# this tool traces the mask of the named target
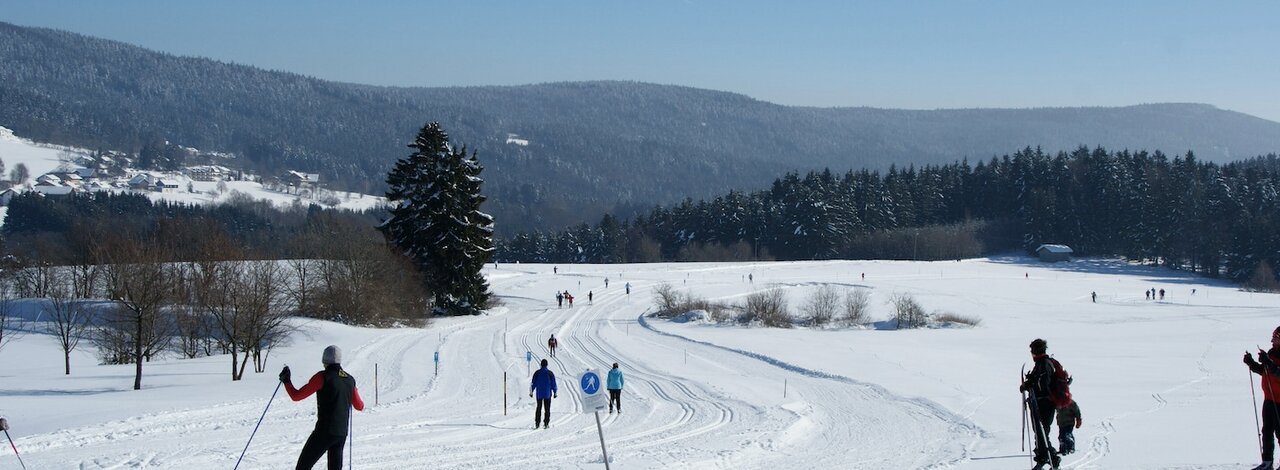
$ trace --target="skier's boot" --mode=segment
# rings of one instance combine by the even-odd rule
[[[1050,468],[1053,470],[1059,470],[1061,461],[1061,457],[1057,454],[1051,455],[1051,463]]]
[[[1253,468],[1252,470],[1274,470],[1273,463],[1272,461],[1263,461],[1261,464]]]
[[[1046,463],[1042,462],[1037,462],[1035,466],[1031,468],[1033,469],[1031,470],[1045,470],[1046,466]]]

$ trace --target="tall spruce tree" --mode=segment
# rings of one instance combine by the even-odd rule
[[[379,228],[390,243],[401,249],[404,255],[410,257],[424,274],[425,286],[435,295],[435,313],[449,315],[478,314],[489,302],[490,294],[487,283],[480,271],[493,253],[493,218],[479,210],[486,198],[481,193],[482,180],[479,176],[483,169],[473,154],[468,157],[466,149],[453,150],[446,133],[436,121],[423,127],[410,147],[415,151],[407,157],[398,161],[387,177],[389,188],[387,197],[393,204],[389,217]]]

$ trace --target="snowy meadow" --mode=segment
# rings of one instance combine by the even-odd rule
[[[372,329],[301,319],[290,345],[271,351],[266,371],[232,383],[225,355],[187,359],[163,357],[148,363],[142,390],[133,391],[133,365],[99,365],[91,344],[74,351],[70,375],[63,375],[61,350],[41,329],[39,311],[23,312],[22,334],[0,350],[0,408],[27,469],[232,468],[263,417],[240,468],[291,468],[314,423],[315,399],[295,403],[275,390],[279,367],[288,364],[297,380],[320,369],[321,349],[337,343],[368,407],[353,417],[352,464],[358,468],[604,468],[594,416],[583,412],[576,377],[589,367],[602,372],[617,361],[626,377],[622,414],[600,414],[612,469],[681,468],[1018,469],[1032,466],[1022,447],[1018,370],[1031,362],[1027,344],[1044,337],[1052,353],[1076,379],[1071,389],[1081,406],[1084,424],[1076,433],[1078,451],[1064,458],[1065,469],[1221,469],[1249,467],[1259,459],[1249,381],[1240,355],[1265,345],[1280,322],[1280,295],[1244,292],[1234,285],[1161,268],[1094,259],[1052,264],[1011,256],[950,262],[862,261],[586,265],[504,264],[484,270],[502,304],[482,316],[436,319],[429,328]],[[793,316],[822,288],[866,292],[869,313],[865,325],[781,328],[708,321],[679,322],[655,317],[654,290],[661,286],[711,302],[740,306],[753,294],[779,288]],[[550,363],[560,388],[549,430],[532,429],[528,375],[547,354],[546,339],[554,333],[562,347]],[[977,324],[892,330],[892,300],[908,294],[928,313],[947,313],[979,320]],[[0,468],[19,468],[16,456],[10,448],[0,455]],[[572,292],[575,305],[557,307],[555,292]],[[1166,290],[1163,300],[1144,297],[1152,288]]]

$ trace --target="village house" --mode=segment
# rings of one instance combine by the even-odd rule
[[[294,188],[293,193],[297,194],[304,190],[309,190],[313,191],[319,188],[320,184],[320,174],[303,173],[295,171],[289,171],[281,180],[284,184]]]

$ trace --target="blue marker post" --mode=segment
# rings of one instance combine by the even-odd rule
[[[438,375],[439,364],[440,360],[438,351],[437,350],[434,354],[435,370],[435,375],[439,376]]]
[[[582,395],[583,410],[586,411],[590,410],[594,413],[602,451],[602,455],[606,470],[609,470],[610,466],[599,416],[599,410],[605,407],[605,397],[602,391],[600,376],[595,371],[588,369],[580,378],[579,382]]]
[[[531,374],[531,369],[532,355],[531,351],[527,351],[526,353],[527,369],[527,375]]]

